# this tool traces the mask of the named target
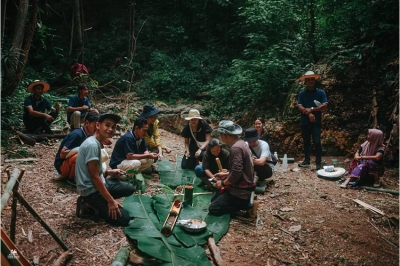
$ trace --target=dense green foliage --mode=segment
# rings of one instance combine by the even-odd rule
[[[200,92],[208,92],[212,98],[208,104],[211,115],[219,118],[226,115],[237,117],[246,112],[263,114],[267,117],[277,110],[282,111],[292,83],[307,70],[317,70],[344,80],[351,69],[358,68],[370,77],[368,86],[372,86],[371,79],[381,84],[391,80],[398,74],[398,62],[390,68],[385,67],[398,59],[398,2],[393,0],[364,1],[292,0],[204,1],[128,1],[91,0],[83,2],[84,20],[84,49],[78,56],[90,69],[91,76],[106,93],[118,93],[129,89],[136,91],[142,97],[154,100],[158,99],[172,103],[178,100],[192,102]],[[26,85],[32,80],[42,78],[50,82],[53,88],[74,85],[67,75],[73,58],[69,54],[69,46],[72,16],[72,4],[68,1],[49,1],[49,6],[40,6],[39,20],[40,24],[36,31],[24,77],[12,99],[2,100],[3,111],[2,126],[21,124],[7,114],[17,114],[23,109],[16,106],[22,101]],[[8,66],[13,62],[7,56],[13,34],[13,18],[17,12],[13,3],[8,1],[5,30],[2,48],[2,67]],[[130,59],[129,50],[129,28],[133,26],[135,34],[135,54]],[[134,14],[134,26],[130,22],[130,14]]]

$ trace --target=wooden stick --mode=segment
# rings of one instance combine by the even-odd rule
[[[394,190],[390,190],[378,188],[371,187],[365,186],[361,186],[358,188],[363,189],[365,189],[370,191],[374,191],[388,193],[396,195],[399,195],[399,191]]]
[[[5,206],[6,206],[14,186],[16,182],[18,177],[19,171],[17,168],[15,168],[11,177],[8,182],[4,192],[1,198],[1,208],[0,212],[2,212]],[[7,170],[8,171],[7,173],[9,174],[9,171]]]
[[[226,265],[224,261],[222,259],[219,248],[216,246],[215,241],[213,237],[209,237],[208,240],[208,246],[210,249],[213,255],[213,257],[215,261],[216,265],[221,266],[222,266]]]
[[[38,161],[41,159],[37,158],[21,158],[19,159],[5,159],[4,163],[5,161],[5,163],[14,162],[23,162],[34,161]]]
[[[387,239],[382,236],[381,237],[381,238],[396,248],[397,248],[399,247]]]
[[[370,210],[379,214],[383,215],[383,216],[385,215],[384,212],[364,202],[360,200],[356,199],[354,200],[353,198],[353,201]]]
[[[22,169],[19,174],[16,182],[12,190],[13,194],[12,207],[11,217],[10,228],[10,238],[15,244],[15,231],[16,223],[17,207],[18,197],[17,193],[18,193],[19,184],[25,171],[25,169]]]
[[[28,136],[36,137],[40,137],[55,138],[64,138],[68,135],[64,134],[28,134]]]
[[[73,254],[68,250],[64,252],[63,252],[59,258],[54,262],[53,266],[60,266],[64,259],[69,256]]]

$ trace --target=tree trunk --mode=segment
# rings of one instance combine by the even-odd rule
[[[18,10],[12,44],[12,48],[8,57],[6,64],[5,73],[4,86],[1,91],[2,97],[12,95],[16,89],[18,84],[17,80],[17,69],[20,62],[21,54],[21,48],[24,40],[25,26],[26,21],[27,17],[29,4],[29,0],[19,0]]]
[[[75,25],[74,34],[74,49],[72,55],[73,53],[74,58],[77,58],[78,56],[82,51],[83,44],[83,40],[82,35],[83,37],[82,31],[82,27],[80,9],[80,0],[75,0],[74,3],[74,27]]]
[[[32,42],[36,27],[37,16],[38,12],[38,8],[39,0],[33,0],[32,16],[31,18],[29,27],[27,28],[27,32],[25,35],[23,50],[24,56],[23,54],[22,62],[23,63],[18,66],[17,77],[17,84],[20,82],[24,73],[24,68],[26,64],[28,61],[28,57],[30,50]]]
[[[310,29],[308,39],[310,47],[310,52],[313,58],[314,63],[317,63],[319,59],[316,52],[315,43],[316,43],[315,36],[315,4],[314,0],[311,0],[309,5],[310,9],[309,8],[310,14]]]

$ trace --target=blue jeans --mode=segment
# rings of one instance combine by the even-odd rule
[[[84,200],[86,202],[99,212],[98,216],[106,221],[107,223],[118,226],[128,226],[130,219],[130,217],[127,211],[121,207],[119,209],[122,215],[115,220],[108,216],[108,203],[102,195],[98,191],[84,197],[82,197]],[[116,199],[123,197],[126,197],[131,195],[135,192],[135,188],[132,184],[115,179],[106,179],[106,183],[105,185],[107,189],[113,198]]]
[[[316,163],[317,165],[321,164],[322,149],[321,140],[321,125],[319,124],[312,123],[308,125],[301,125],[301,132],[303,140],[305,159],[306,162],[310,163],[311,143],[311,137],[312,139],[315,147],[315,151]]]

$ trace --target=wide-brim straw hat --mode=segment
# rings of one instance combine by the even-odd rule
[[[36,80],[29,85],[28,86],[27,91],[28,89],[28,92],[32,93],[33,91],[33,87],[40,84],[41,85],[43,85],[43,91],[44,93],[48,91],[50,87],[50,85],[46,82],[38,80]]]
[[[143,109],[142,114],[141,112],[140,117],[146,118],[149,117],[153,116],[159,113],[160,111],[152,104],[146,104]]]
[[[200,112],[196,109],[191,109],[188,114],[188,115],[185,119],[185,120],[198,119],[202,119],[201,115],[200,117]]]
[[[229,120],[223,120],[219,122],[219,126],[213,131],[220,134],[237,135],[241,135],[243,131],[241,127],[238,125]]]
[[[321,75],[320,74],[316,74],[312,71],[307,71],[304,75],[299,78],[300,81],[305,81],[305,79],[310,78],[319,79]]]

